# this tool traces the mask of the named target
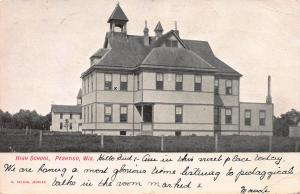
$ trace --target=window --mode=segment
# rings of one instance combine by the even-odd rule
[[[215,79],[214,86],[214,90],[215,94],[219,94],[219,79]]]
[[[163,90],[163,73],[156,73],[156,89],[159,90]]]
[[[166,41],[166,46],[169,47],[178,47],[178,41],[176,40],[170,40],[170,39]]]
[[[91,112],[91,122],[93,122],[93,106],[92,104],[90,108]]]
[[[82,118],[82,113],[79,114],[80,118],[81,120]]]
[[[126,131],[120,131],[120,135],[122,136],[126,136]]]
[[[245,110],[245,123],[243,123],[247,126],[250,126],[251,124],[251,110]]]
[[[265,126],[266,115],[266,111],[264,110],[260,110],[259,115],[259,125],[261,126]]]
[[[88,84],[87,91],[88,94],[90,91],[90,84],[89,86],[90,82],[90,78],[88,76],[87,80]]]
[[[104,75],[105,79],[104,77],[105,81],[104,90],[112,90],[112,74],[106,74]]]
[[[216,106],[214,109],[214,123],[217,124],[221,124],[220,119],[221,121],[220,117],[221,119],[220,114],[220,107]]]
[[[72,129],[72,123],[70,123],[69,128],[71,131]]]
[[[93,85],[93,75],[91,75],[91,91],[93,91],[94,90]]]
[[[83,109],[84,123],[86,123],[86,107],[84,105]]]
[[[232,80],[226,80],[226,95],[232,95]]]
[[[182,123],[182,114],[183,116],[182,111],[182,106],[175,106],[175,122],[178,123]]]
[[[90,110],[88,105],[87,107],[87,123],[91,122],[90,121]]]
[[[175,131],[175,136],[181,136],[181,131]]]
[[[61,131],[63,127],[63,123],[61,122],[60,122],[60,129]]]
[[[232,109],[230,108],[226,108],[225,111],[225,123],[228,124],[232,124]]]
[[[120,106],[120,122],[127,122],[127,116],[128,112],[127,114],[128,110],[127,106]]]
[[[179,74],[176,74],[175,79],[176,80],[175,89],[177,91],[182,91],[183,81],[183,75]]]
[[[63,119],[63,113],[60,113],[60,119]]]
[[[202,90],[202,86],[201,82],[202,84],[202,79],[201,75],[195,75],[195,78],[194,83],[195,81],[194,87],[194,91],[201,91]]]
[[[120,79],[120,90],[123,91],[127,91],[127,86],[128,88],[127,84],[128,86],[127,82],[128,84],[128,75],[121,74]]]
[[[104,121],[107,122],[112,122],[112,106],[110,105],[105,105],[104,109],[105,108],[104,112],[105,110],[104,117]]]
[[[71,120],[73,116],[73,115],[71,112],[70,117]]]

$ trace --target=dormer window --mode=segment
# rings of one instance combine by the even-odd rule
[[[178,47],[178,41],[176,40],[166,40],[166,46],[169,47]]]

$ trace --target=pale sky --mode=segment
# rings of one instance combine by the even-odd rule
[[[157,22],[160,20],[165,31],[166,32],[174,28],[174,23],[176,19],[181,38],[208,41],[216,56],[242,74],[240,96],[241,101],[258,102],[265,102],[267,91],[267,76],[272,75],[272,96],[275,107],[275,115],[279,115],[293,108],[300,110],[300,0],[228,0],[183,0],[179,1],[171,0],[120,0],[120,5],[129,19],[128,28],[128,34],[142,35],[145,19],[147,20],[151,36]],[[43,114],[49,113],[51,104],[76,104],[76,96],[81,84],[80,74],[89,67],[89,57],[99,48],[103,46],[104,36],[110,26],[106,23],[117,2],[110,0],[0,0],[0,109],[14,113],[21,109],[34,109]]]

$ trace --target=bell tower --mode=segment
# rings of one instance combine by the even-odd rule
[[[115,8],[108,20],[107,23],[111,24],[110,25],[110,32],[118,32],[122,33],[127,34],[127,22],[129,21],[127,17],[123,11],[118,3]]]

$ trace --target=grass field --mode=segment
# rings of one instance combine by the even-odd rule
[[[32,130],[31,136],[25,134],[25,130],[13,129],[2,129],[0,132],[0,152],[7,152],[11,151],[22,152],[161,152],[161,137],[149,136],[104,136],[104,148],[101,150],[101,136],[76,134],[54,134],[47,132],[42,138],[42,146],[39,145],[39,130]],[[218,152],[269,152],[269,137],[265,136],[220,136],[218,140]],[[164,152],[215,152],[215,141],[214,137],[208,136],[182,136],[178,137],[168,136],[164,138]],[[294,152],[296,147],[296,142],[300,142],[300,138],[280,137],[272,137],[272,152]],[[300,150],[299,146],[298,151]]]

